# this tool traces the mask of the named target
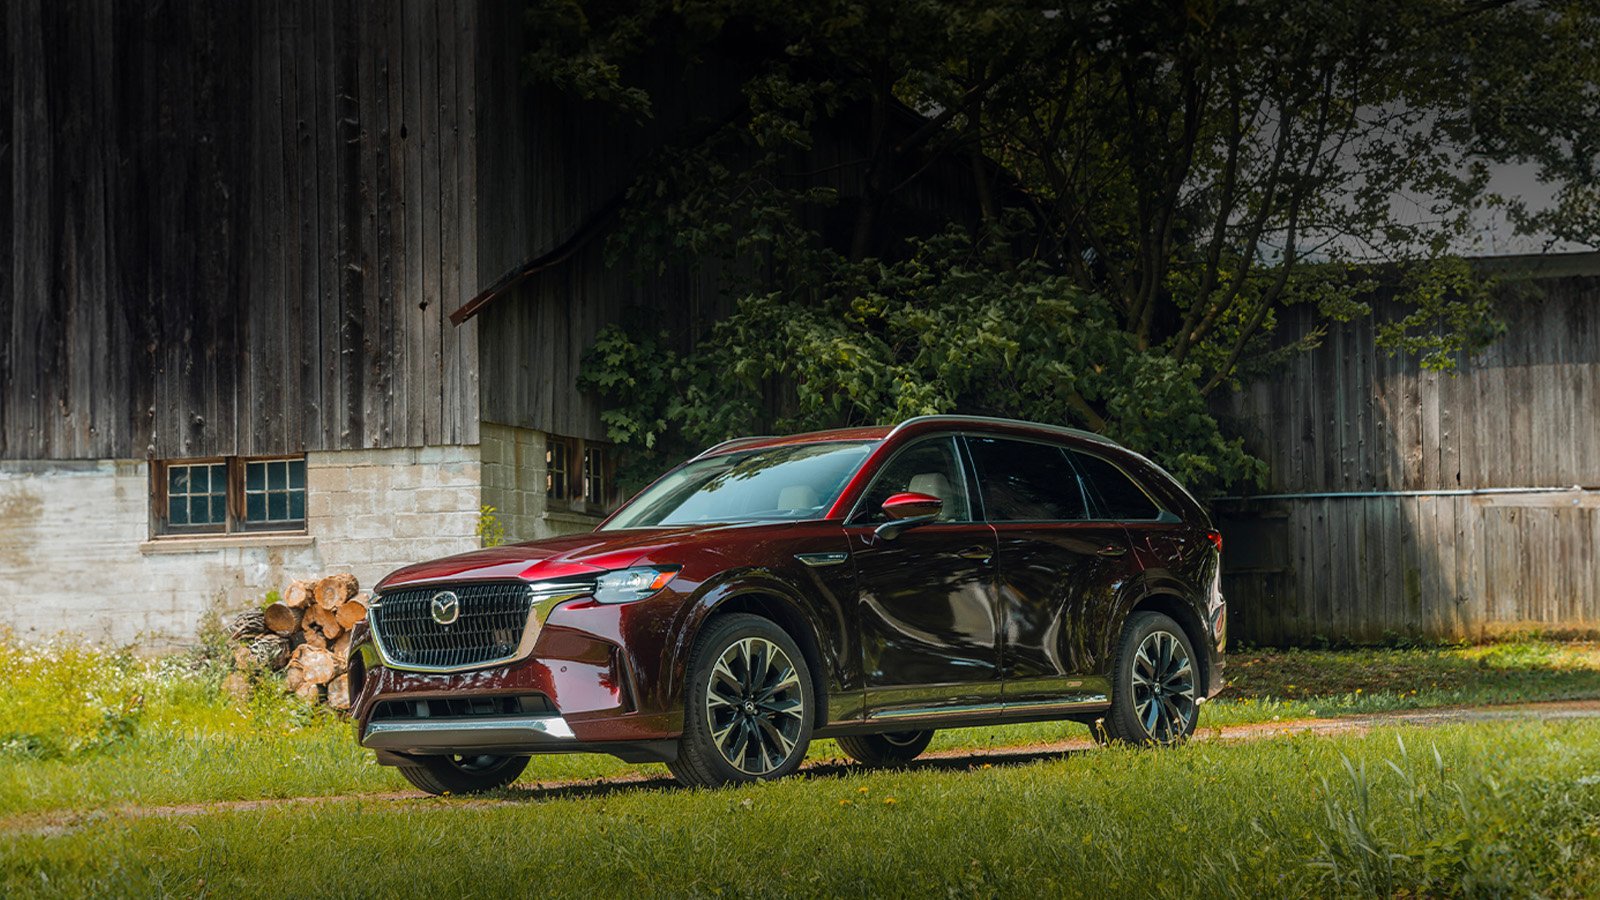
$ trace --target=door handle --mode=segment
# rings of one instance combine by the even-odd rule
[[[993,549],[982,546],[972,546],[959,551],[957,555],[962,558],[987,563],[993,556]]]
[[[1104,557],[1119,557],[1125,555],[1128,551],[1128,547],[1118,544],[1108,544],[1095,551],[1097,555]]]

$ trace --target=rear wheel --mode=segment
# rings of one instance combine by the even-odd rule
[[[1112,706],[1094,729],[1097,740],[1138,744],[1168,745],[1180,742],[1193,733],[1199,714],[1198,671],[1195,653],[1186,634],[1171,618],[1151,610],[1132,615],[1125,626],[1114,670]]]
[[[850,758],[865,765],[877,767],[891,767],[905,764],[920,755],[929,744],[934,733],[932,730],[923,730],[852,736],[842,736],[836,739],[841,751]]]
[[[513,782],[524,771],[529,761],[529,756],[455,755],[415,757],[414,764],[398,766],[401,775],[418,788],[432,794],[463,794],[480,792],[503,787]]]
[[[775,623],[755,615],[734,614],[712,620],[697,641],[689,669],[684,726],[678,757],[668,768],[681,783],[693,786],[716,786],[782,777],[796,770],[804,758],[812,732],[813,694],[809,670],[794,640]]]

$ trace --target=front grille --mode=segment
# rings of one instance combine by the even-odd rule
[[[426,587],[400,590],[382,595],[371,614],[371,624],[386,656],[397,665],[433,668],[458,668],[484,664],[514,656],[521,640],[532,606],[532,591],[526,582]],[[432,600],[446,590],[456,595],[460,616],[449,625],[440,625],[433,619]]]

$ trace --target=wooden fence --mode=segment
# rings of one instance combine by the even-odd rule
[[[1509,326],[1506,336],[1452,374],[1423,372],[1413,360],[1377,349],[1372,319],[1336,327],[1319,349],[1294,361],[1287,372],[1223,401],[1252,450],[1270,463],[1272,484],[1259,496],[1215,504],[1226,539],[1224,579],[1235,636],[1258,643],[1300,643],[1320,639],[1376,640],[1395,635],[1435,638],[1475,638],[1515,630],[1573,631],[1600,628],[1600,253],[1520,261],[1535,268],[1529,281],[1506,293],[1498,310]],[[1290,328],[1310,328],[1309,314]]]

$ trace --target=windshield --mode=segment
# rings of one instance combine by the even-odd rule
[[[624,508],[602,530],[698,524],[817,519],[824,514],[878,442],[829,442],[795,445],[731,453],[692,461],[659,480]]]

